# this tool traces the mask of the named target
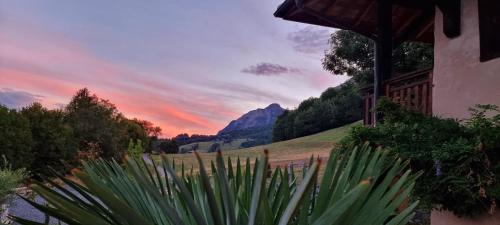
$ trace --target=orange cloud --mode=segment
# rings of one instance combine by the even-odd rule
[[[96,56],[82,46],[57,34],[37,29],[26,29],[26,26],[19,26],[15,33],[0,33],[0,87],[6,87],[14,89],[25,90],[45,96],[41,102],[50,108],[59,103],[67,103],[72,95],[80,88],[87,87],[102,98],[108,99],[117,106],[119,110],[129,117],[135,117],[149,120],[162,127],[164,136],[172,136],[179,133],[214,133],[237,114],[222,103],[207,99],[202,93],[186,87],[179,88],[174,85],[146,79],[138,73],[121,65],[111,63]]]

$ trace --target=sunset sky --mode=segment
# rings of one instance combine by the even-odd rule
[[[327,41],[332,30],[285,21],[273,17],[273,13],[282,0],[228,0],[206,1],[185,0],[123,1],[10,0],[0,0],[0,103],[12,108],[19,108],[37,100],[49,108],[63,107],[77,90],[84,87],[115,104],[129,118],[135,117],[152,121],[163,129],[163,136],[171,136],[182,133],[214,134],[232,120],[251,109],[262,108],[274,102],[293,109],[302,100],[311,96],[318,96],[326,87],[335,86],[344,81],[345,77],[332,75],[322,69],[321,59],[328,46]]]

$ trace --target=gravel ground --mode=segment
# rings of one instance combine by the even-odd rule
[[[45,215],[33,207],[28,203],[16,195],[11,201],[10,204],[9,213],[12,215],[26,219],[42,223],[45,221]],[[36,196],[35,201],[38,203],[42,203],[45,201],[41,198]]]
[[[21,198],[17,196],[13,196],[9,201],[9,214],[12,215],[25,219],[41,223],[45,222],[46,218],[45,214],[41,212],[32,206],[27,202]],[[42,198],[38,196],[34,198],[36,203],[42,204],[46,201]],[[59,224],[57,220],[51,218],[49,224]]]

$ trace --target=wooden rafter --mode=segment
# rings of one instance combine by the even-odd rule
[[[434,25],[434,20],[433,18],[428,21],[428,22],[423,28],[416,36],[416,38],[420,38],[424,33]]]
[[[322,9],[321,10],[321,11],[319,12],[324,13],[334,6],[337,0],[330,0],[330,3],[327,5]]]
[[[414,36],[420,34],[420,31],[422,31],[422,28],[427,28],[428,23],[429,25],[429,20],[433,20],[433,12],[428,11],[424,11],[423,13],[418,14],[418,16],[414,18],[413,16],[412,19],[413,19],[405,28],[398,32],[400,35],[394,40],[394,44],[395,46],[400,44],[406,40],[409,38],[407,37]]]
[[[426,11],[428,10],[432,10],[434,7],[434,5],[433,0],[392,0],[393,4],[403,6],[407,8],[409,8]],[[443,1],[447,1],[449,0],[445,0]]]
[[[376,39],[378,35],[376,21],[376,10],[381,1],[386,1],[393,6],[392,11],[387,13],[394,15],[391,17],[394,24],[392,32],[393,36],[393,42],[396,38],[400,43],[403,39],[429,42],[433,42],[432,32],[422,32],[421,28],[425,28],[428,24],[428,20],[417,14],[424,14],[428,12],[430,17],[434,17],[435,5],[435,1],[457,1],[455,0],[341,0],[285,0],[275,13],[275,16],[288,20],[329,27],[354,31],[372,39]],[[419,38],[414,37],[416,34],[420,34]]]
[[[328,24],[331,24],[331,27],[335,27],[340,29],[351,30],[352,30],[361,34],[369,38],[373,39],[377,38],[374,35],[368,32],[363,31],[359,30],[355,30],[347,24],[344,22],[338,20],[338,19],[326,16],[314,10],[307,7],[303,2],[303,0],[295,0],[296,5],[299,9],[308,14],[317,18],[318,19],[323,21]]]
[[[356,18],[355,23],[354,21],[354,26],[358,26],[365,18],[369,12],[373,7],[375,5],[376,1],[372,1],[364,8],[366,9],[359,12],[358,13],[355,18]]]
[[[422,15],[422,12],[418,12],[420,13],[416,13],[412,15],[411,16],[408,20],[405,21],[396,32],[397,33],[401,33],[407,29],[407,27],[409,27],[418,17]]]

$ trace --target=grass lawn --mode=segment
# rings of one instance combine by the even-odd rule
[[[317,156],[324,158],[328,156],[331,150],[347,133],[350,127],[360,124],[360,122],[356,122],[351,124],[312,135],[286,141],[278,142],[270,144],[248,148],[227,151],[223,151],[224,158],[231,157],[234,165],[238,156],[243,160],[249,157],[253,159],[260,156],[263,152],[264,149],[269,150],[269,158],[271,166],[275,167],[279,165],[283,167],[291,162],[297,163],[306,162],[308,161],[311,155]],[[180,165],[182,161],[188,169],[192,167],[196,169],[198,164],[193,154],[166,154],[167,158],[175,160],[176,165]],[[210,169],[210,161],[215,159],[215,153],[200,153],[205,165],[208,170]],[[153,156],[157,161],[159,156]]]
[[[191,149],[193,145],[198,144],[198,148],[197,151],[200,152],[208,152],[213,144],[215,143],[219,143],[220,145],[220,149],[223,151],[233,150],[240,149],[240,147],[242,143],[247,141],[247,139],[236,139],[228,143],[224,143],[223,141],[215,141],[199,142],[183,145],[179,147],[179,151],[183,152],[187,152]]]

